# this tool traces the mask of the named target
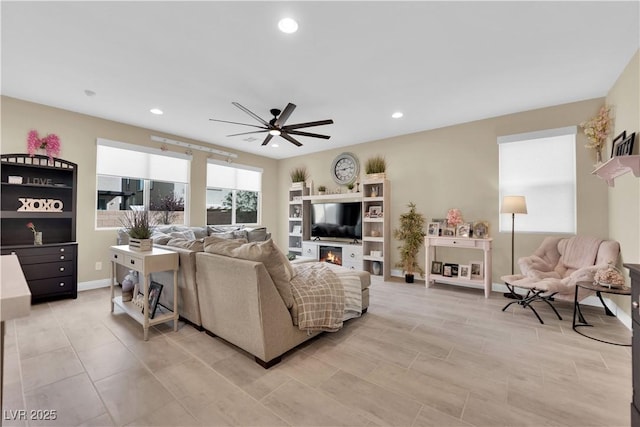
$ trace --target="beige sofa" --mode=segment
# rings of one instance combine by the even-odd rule
[[[263,263],[204,252],[196,253],[196,278],[202,325],[208,334],[219,337],[239,347],[254,356],[257,363],[268,368],[279,362],[284,353],[318,334],[301,330],[293,324],[291,314],[270,275]],[[369,305],[369,295],[370,275],[366,272],[356,272],[345,268],[333,269],[339,274],[356,274],[360,280],[362,291],[362,313],[366,312]]]

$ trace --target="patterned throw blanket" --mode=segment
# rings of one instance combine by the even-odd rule
[[[345,291],[340,279],[329,267],[321,263],[305,263],[295,266],[296,275],[291,281],[294,304],[291,310],[293,322],[299,329],[311,332],[320,331],[334,332],[342,328],[345,309]]]

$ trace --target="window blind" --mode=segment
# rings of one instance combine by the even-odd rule
[[[207,167],[207,187],[261,192],[261,187],[262,169],[244,165],[230,164],[213,160],[208,160]]]
[[[559,233],[576,233],[576,168],[575,145],[577,128],[572,126],[563,128],[499,137],[499,196],[500,203],[504,196],[515,195],[525,196],[528,214],[516,216],[515,229],[522,232]],[[511,231],[511,214],[500,214],[500,231]]]
[[[152,148],[103,139],[97,139],[97,175],[103,175],[134,178],[187,184],[189,180],[189,169],[192,156],[173,152],[160,152]]]

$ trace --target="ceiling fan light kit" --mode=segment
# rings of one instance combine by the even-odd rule
[[[298,130],[299,129],[324,125],[333,124],[333,120],[330,119],[289,125],[284,125],[297,106],[289,102],[283,111],[275,108],[269,111],[274,117],[268,122],[259,116],[237,102],[232,102],[232,104],[246,113],[258,121],[261,125],[242,123],[210,118],[211,122],[212,121],[248,126],[260,129],[258,130],[228,135],[228,137],[251,134],[268,132],[261,146],[267,145],[274,136],[280,136],[298,147],[303,145],[291,135],[325,139],[329,139],[330,136]]]

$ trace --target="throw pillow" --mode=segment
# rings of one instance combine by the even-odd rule
[[[292,308],[294,301],[290,285],[290,281],[293,276],[293,270],[289,261],[271,239],[263,242],[251,242],[240,246],[231,250],[232,257],[244,259],[263,263],[274,283],[287,308]]]
[[[204,238],[208,236],[208,228],[206,227],[191,227],[191,229],[194,233],[196,239],[200,239]]]
[[[191,230],[186,230],[184,231],[176,231],[169,233],[170,236],[176,238],[180,238],[188,240],[195,240],[196,238],[195,233]]]
[[[154,244],[162,245],[166,245],[168,241],[172,239],[172,236],[169,235],[161,232],[155,231],[154,232],[151,237],[152,241],[153,240]]]
[[[213,236],[224,239],[234,239],[234,233],[232,232],[214,232],[216,233],[211,233],[211,236]]]
[[[166,245],[181,248],[186,249],[197,252],[203,252],[203,239],[191,240],[184,239],[180,238],[173,238],[167,242]]]
[[[227,256],[232,256],[231,251],[236,248],[242,245],[247,243],[246,239],[239,239],[225,238],[217,236],[212,235],[204,238],[204,251],[209,253]]]
[[[261,227],[257,228],[249,228],[245,229],[247,234],[247,240],[250,242],[260,241],[264,241],[268,240],[266,227]]]

